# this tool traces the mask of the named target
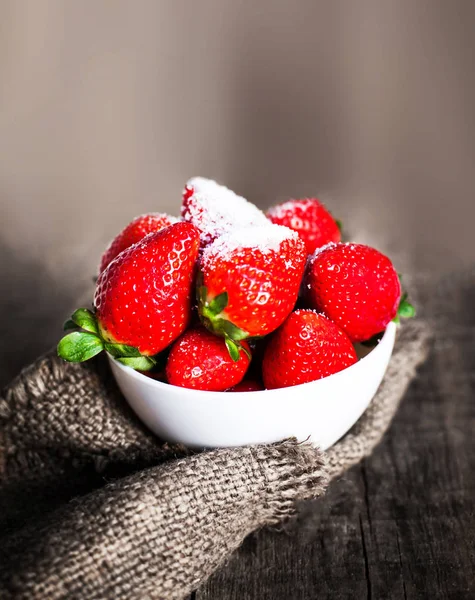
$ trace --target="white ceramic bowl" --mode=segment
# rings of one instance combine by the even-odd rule
[[[302,440],[309,438],[323,449],[330,447],[347,432],[365,411],[383,379],[392,353],[396,332],[396,325],[390,322],[380,343],[367,355],[345,370],[320,380],[287,388],[252,392],[239,392],[229,393],[192,390],[174,386],[154,380],[119,363],[109,356],[112,371],[123,394],[132,408],[143,422],[164,441],[179,442],[193,448],[205,448],[237,446],[259,443],[270,443],[292,436]]]

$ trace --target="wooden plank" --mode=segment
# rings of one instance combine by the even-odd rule
[[[333,486],[323,501],[308,503],[302,507],[297,523],[283,533],[267,530],[251,536],[234,556],[226,567],[215,574],[204,588],[197,593],[197,600],[277,599],[283,598],[301,600],[316,597],[323,599],[367,598],[366,566],[358,514],[364,509],[361,479],[357,470],[352,470],[338,485]],[[353,503],[350,498],[357,498]]]
[[[473,378],[467,368],[467,362],[473,357],[472,332],[469,327],[454,336],[453,332],[438,341],[430,363],[412,389],[410,398],[403,404],[394,424],[393,435],[389,435],[383,452],[378,452],[368,461],[365,471],[369,517],[368,536],[372,543],[393,545],[395,532],[405,596],[409,598],[475,598],[474,564],[475,515],[475,443],[472,436],[475,414]],[[388,597],[387,583],[381,575],[381,561],[376,553],[375,564],[370,566],[370,575],[373,585],[373,597]],[[382,524],[394,533],[392,542],[387,534],[380,535]],[[447,346],[451,348],[450,359],[446,354]]]
[[[426,301],[440,329],[432,358],[412,387],[384,441],[372,457],[333,484],[325,498],[302,507],[298,522],[285,533],[263,531],[250,537],[239,552],[191,598],[211,600],[275,600],[387,598],[404,599],[447,598],[459,600],[475,598],[475,309],[475,277],[467,277],[462,281],[454,275],[438,288],[438,297],[426,293]],[[89,278],[81,277],[67,292],[55,287],[51,303],[52,282],[40,265],[22,264],[17,257],[8,255],[6,276],[16,284],[4,302],[7,314],[15,315],[14,319],[4,321],[1,328],[4,340],[0,380],[5,384],[19,366],[53,343],[59,334],[58,313],[64,314],[78,302],[74,299],[92,286]],[[24,281],[16,280],[12,274],[26,271],[32,274]],[[38,302],[31,309],[25,299],[33,294]],[[36,324],[33,338],[26,336],[32,325],[33,311]]]
[[[442,286],[443,295],[430,307],[438,317],[443,316],[431,358],[412,386],[388,434],[372,456],[332,485],[325,497],[302,508],[298,521],[287,535],[264,530],[250,537],[225,567],[215,574],[196,594],[197,600],[294,600],[355,598],[416,600],[429,598],[460,600],[475,598],[475,315],[473,304],[475,286],[473,282],[460,287]]]

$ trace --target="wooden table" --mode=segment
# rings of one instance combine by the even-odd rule
[[[264,530],[250,536],[228,564],[213,576],[210,581],[193,595],[194,600],[230,600],[393,599],[475,599],[475,270],[439,279],[429,276],[418,287],[423,291],[419,303],[434,321],[435,339],[430,357],[409,390],[389,431],[373,455],[333,484],[322,499],[302,506],[297,521],[280,531]],[[0,365],[0,376],[4,384],[24,362],[54,342],[59,333],[58,312],[66,314],[71,308],[71,295],[43,289],[41,274],[31,272],[28,281],[34,285],[36,298],[48,298],[48,303],[28,305],[28,289],[18,286],[19,303],[9,295],[8,319],[4,319],[1,350],[5,358]],[[83,291],[92,286],[89,279],[83,278]]]
[[[424,303],[435,322],[435,339],[430,357],[404,399],[393,424],[374,454],[333,484],[322,499],[302,506],[298,521],[283,532],[265,530],[250,536],[228,565],[220,571],[193,597],[197,600],[287,600],[362,599],[383,600],[448,599],[459,600],[475,598],[475,269],[437,281],[426,281]]]
[[[185,2],[120,2],[110,3],[4,1],[0,6],[1,49],[0,180],[0,386],[59,339],[61,320],[93,293],[91,277],[106,242],[135,215],[155,209],[177,215],[183,184],[194,173],[215,177],[264,208],[288,197],[328,192],[329,206],[360,240],[390,253],[403,251],[414,270],[433,269],[439,273],[423,286],[428,313],[437,318],[437,336],[431,356],[409,391],[386,437],[372,456],[332,485],[323,499],[302,507],[298,522],[287,532],[262,531],[250,537],[228,564],[194,595],[198,600],[395,599],[475,598],[475,272],[449,276],[444,286],[437,283],[443,271],[475,263],[473,235],[475,137],[474,2],[425,1],[304,2],[256,3],[206,1],[184,9]]]

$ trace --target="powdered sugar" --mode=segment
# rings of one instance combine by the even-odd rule
[[[294,199],[288,200],[280,204],[274,206],[270,208],[267,212],[270,217],[281,218],[287,215],[288,211],[294,213],[295,209],[299,209],[304,210],[310,205],[317,201],[313,199],[306,198],[302,199]]]
[[[180,220],[178,218],[163,212],[152,212],[148,213],[144,213],[139,215],[134,218],[132,222],[148,220],[146,221],[157,221],[159,220],[168,221],[172,224],[176,223]]]
[[[309,258],[310,263],[314,264],[313,263],[316,257],[321,253],[331,248],[335,248],[338,244],[334,242],[330,242],[318,248],[314,251],[314,252]]]
[[[184,220],[192,223],[200,230],[202,243],[206,245],[232,229],[256,225],[266,225],[268,221],[264,213],[251,203],[231,190],[213,180],[200,177],[196,177],[189,180],[186,187],[182,209],[182,216]]]
[[[300,240],[298,234],[285,226],[276,225],[268,222],[263,226],[257,226],[235,229],[225,234],[220,237],[204,251],[204,256],[218,255],[224,257],[237,250],[250,248],[255,250],[259,250],[262,254],[267,254],[273,252],[279,252],[282,243],[287,240]]]

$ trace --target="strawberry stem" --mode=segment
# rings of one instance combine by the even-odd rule
[[[230,338],[225,336],[225,343],[228,350],[230,356],[234,362],[238,362],[240,358],[240,352],[242,351],[245,353],[249,360],[251,360],[252,356],[250,352],[238,341],[233,340]]]
[[[227,349],[231,358],[236,362],[239,360],[241,349],[251,359],[250,353],[239,342],[249,337],[249,334],[229,321],[223,313],[228,304],[229,299],[226,291],[222,292],[209,301],[207,288],[199,282],[197,288],[198,310],[199,316],[202,323],[208,330],[218,336],[224,337]]]

